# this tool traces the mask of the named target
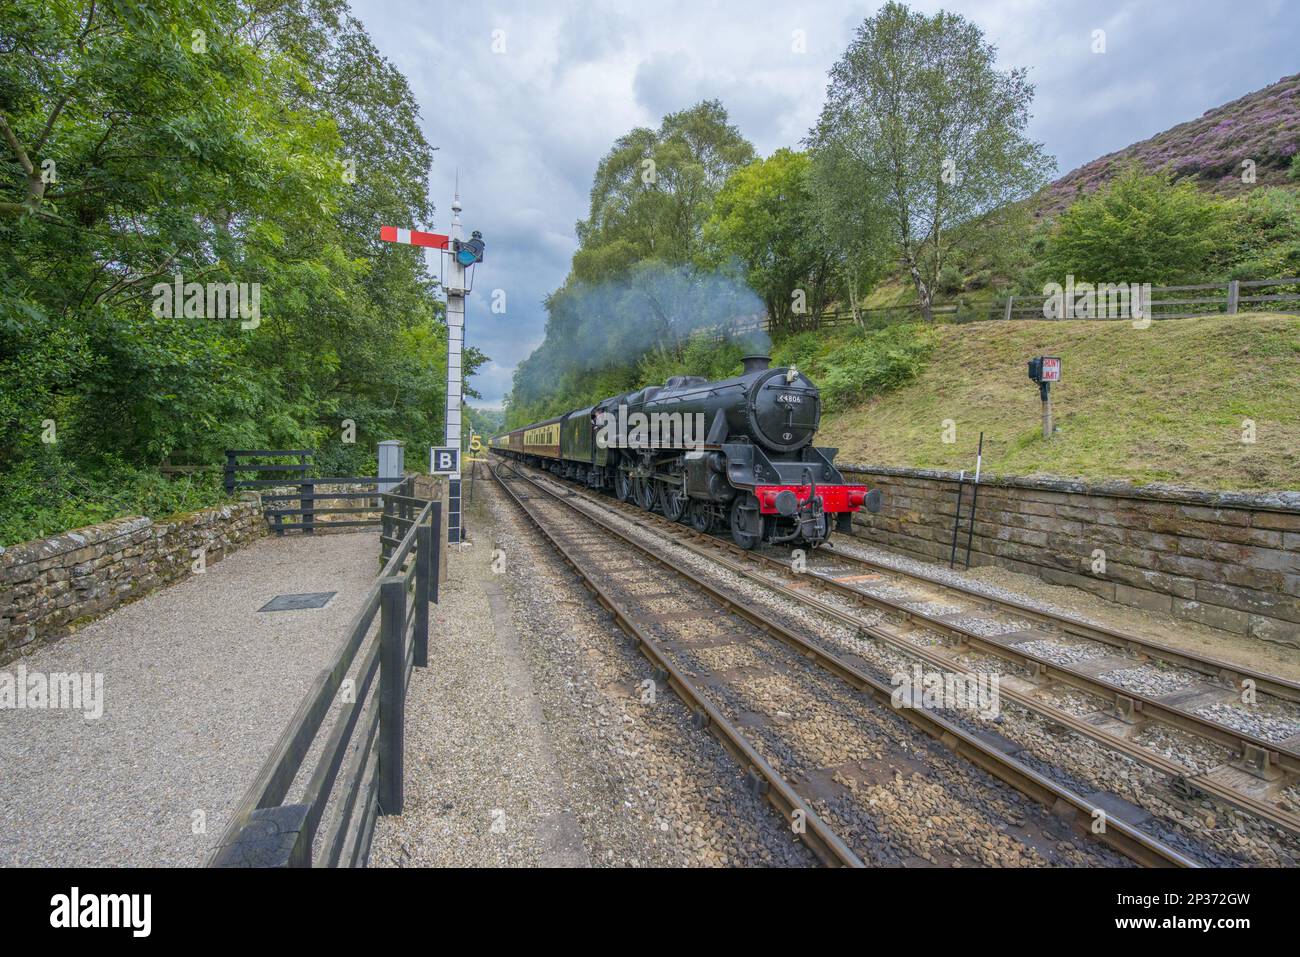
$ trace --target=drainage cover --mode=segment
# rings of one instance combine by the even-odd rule
[[[323,608],[337,593],[335,592],[320,593],[285,594],[277,596],[261,608],[258,612],[269,612]]]

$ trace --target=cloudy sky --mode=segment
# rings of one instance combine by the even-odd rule
[[[707,98],[721,98],[735,123],[762,155],[798,143],[816,119],[824,98],[827,72],[876,3],[727,0],[720,2],[547,0],[432,2],[425,0],[352,0],[353,8],[381,50],[408,78],[421,109],[426,138],[438,148],[431,184],[438,219],[424,227],[445,230],[457,167],[466,229],[482,229],[488,247],[468,307],[467,339],[493,359],[473,382],[489,407],[499,407],[515,365],[543,340],[543,297],[562,283],[576,245],[574,222],[584,216],[595,166],[616,138],[636,126],[657,127],[663,115]],[[911,6],[930,13],[942,6],[973,20],[997,47],[1002,68],[1026,66],[1037,89],[1030,132],[1057,158],[1060,174],[1300,70],[1300,4],[1292,0],[1162,0],[1081,0],[950,0],[944,3],[914,1]],[[493,289],[505,290],[505,314],[489,312]],[[1093,30],[1105,30],[1105,54],[1092,53]]]

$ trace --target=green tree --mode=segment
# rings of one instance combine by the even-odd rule
[[[734,172],[717,195],[710,218],[705,222],[704,235],[709,261],[718,263],[734,257],[744,264],[749,285],[762,297],[769,318],[777,329],[799,324],[801,316],[818,317],[822,312],[834,272],[836,256],[819,226],[809,180],[810,162],[807,155],[782,148],[766,159],[758,159]]]
[[[1189,180],[1173,182],[1167,173],[1148,173],[1132,166],[1099,190],[1075,201],[1059,216],[1049,234],[1044,253],[1044,278],[1062,282],[1068,274],[1087,282],[1133,282],[1160,285],[1194,281],[1206,276],[1207,271],[1217,271],[1214,260],[1224,238],[1225,204],[1199,189]]]
[[[732,172],[752,160],[753,148],[729,121],[726,111],[717,100],[710,100],[665,117],[658,131],[640,127],[619,138],[598,165],[591,192],[588,218],[576,223],[579,247],[573,258],[572,275],[578,281],[592,283],[625,275],[635,263],[650,259],[672,264],[689,262],[697,254],[703,225],[715,195]]]
[[[882,209],[902,266],[912,280],[922,311],[928,320],[938,277],[953,250],[974,238],[972,230],[953,229],[1032,193],[1055,164],[1025,134],[1033,92],[1024,69],[996,70],[996,52],[976,25],[943,10],[930,18],[890,1],[860,26],[851,45],[831,71],[826,104],[807,141],[816,160],[830,162],[843,171],[853,169],[856,175],[828,175],[824,182],[834,204]]]
[[[9,490],[61,468],[92,482],[131,484],[170,458],[216,463],[222,447],[337,446],[344,418],[356,422],[358,447],[391,437],[428,445],[442,438],[446,333],[432,278],[419,251],[379,243],[380,223],[426,224],[434,214],[426,198],[431,152],[419,129],[417,107],[404,78],[380,56],[342,0],[159,0],[137,3],[0,1],[0,422],[7,439],[0,451],[0,485]],[[255,325],[155,311],[154,286],[180,274],[186,282],[258,284],[261,320]],[[47,418],[57,424],[57,450],[40,441]],[[471,349],[464,360],[469,375],[484,358]]]
[[[875,191],[875,185],[863,166],[855,162],[851,153],[839,144],[831,142],[824,145],[809,165],[808,178],[817,225],[834,257],[836,274],[842,299],[847,299],[855,321],[861,325],[860,300],[887,270],[894,258],[887,221],[887,213]],[[852,197],[853,202],[844,202],[846,196]]]

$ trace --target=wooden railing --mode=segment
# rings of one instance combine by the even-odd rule
[[[321,527],[336,528],[381,525],[380,508],[381,493],[388,487],[403,480],[399,477],[314,477],[309,475],[313,453],[309,450],[227,450],[224,471],[224,487],[229,496],[246,489],[269,490],[261,494],[264,515],[271,530],[282,536],[286,531],[300,530],[309,535]],[[350,519],[328,518],[318,524],[317,516],[357,515]],[[270,462],[265,460],[297,457],[297,463]],[[252,473],[259,478],[244,478],[244,473]],[[276,491],[292,486],[296,491]],[[256,461],[244,462],[240,459],[252,459]]]
[[[1273,311],[1300,311],[1300,278],[1290,277],[1267,280],[1233,280],[1206,284],[1151,287],[1151,301],[1145,304],[1153,321],[1230,314],[1267,308]],[[941,321],[957,323],[1016,319],[1050,321],[1059,317],[1046,315],[1044,307],[1049,296],[1001,294],[975,304],[961,301],[936,303],[931,309],[932,315]],[[909,303],[892,306],[859,309],[857,316],[846,310],[827,311],[819,316],[795,316],[783,329],[794,332],[860,324],[867,325],[923,321],[920,305]],[[770,319],[762,318],[742,320],[725,327],[710,330],[715,338],[773,331]],[[1092,317],[1102,320],[1132,321],[1131,309],[1124,314]]]
[[[227,829],[206,861],[211,867],[309,867],[366,866],[377,816],[403,813],[405,697],[412,669],[428,665],[429,603],[437,601],[441,502],[425,502],[404,521],[405,531],[390,550],[383,568],[351,622],[331,665],[320,672],[234,813]],[[413,479],[407,479],[389,493],[396,498],[412,499]],[[323,743],[316,745],[330,714],[334,717]],[[312,753],[316,759],[309,771],[303,765]],[[305,775],[305,782],[295,790],[295,782]]]

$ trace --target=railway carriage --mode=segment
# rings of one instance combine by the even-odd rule
[[[837,450],[812,445],[820,420],[820,394],[816,386],[795,368],[771,368],[768,356],[746,356],[741,376],[715,381],[696,376],[675,376],[663,384],[608,398],[595,405],[491,437],[488,447],[501,454],[604,491],[702,531],[728,527],[735,542],[750,549],[762,542],[822,544],[834,530],[848,531],[853,511],[879,509],[880,492],[846,482],[833,463]]]

